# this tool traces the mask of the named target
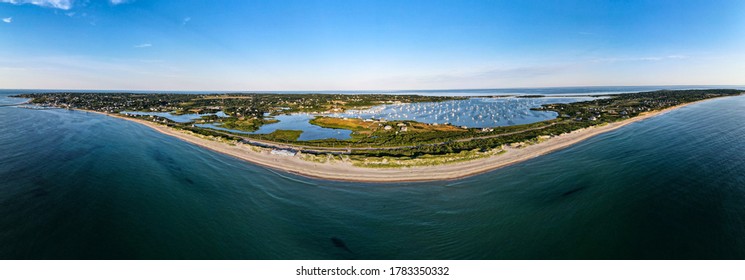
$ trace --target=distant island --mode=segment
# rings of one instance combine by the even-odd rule
[[[380,182],[441,180],[459,178],[491,170],[563,148],[588,138],[673,109],[707,99],[740,95],[742,91],[727,89],[670,90],[594,96],[589,101],[545,104],[530,110],[555,112],[557,118],[520,125],[480,127],[459,126],[447,122],[436,123],[402,119],[339,117],[334,114],[392,104],[452,102],[470,97],[364,94],[161,94],[64,92],[25,94],[14,96],[31,99],[29,103],[42,107],[64,108],[104,114],[141,123],[158,131],[207,148],[258,164],[308,176],[336,180]],[[311,115],[310,124],[323,128],[350,131],[348,139],[329,138],[306,140],[299,139],[303,131],[296,129],[280,129],[267,133],[256,133],[263,126],[276,123],[279,116],[300,113]],[[192,117],[178,122],[173,120],[177,116]],[[513,98],[544,98],[544,96],[518,96]]]

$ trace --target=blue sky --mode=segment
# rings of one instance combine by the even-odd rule
[[[409,1],[405,0],[391,1],[280,1],[50,0],[0,0],[0,88],[130,89],[177,90],[363,90],[487,88],[610,85],[745,85],[745,1],[663,1],[550,1]]]

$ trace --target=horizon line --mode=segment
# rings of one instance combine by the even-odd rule
[[[230,90],[214,90],[192,89],[187,90],[169,89],[92,89],[52,88],[1,88],[0,90],[35,90],[42,91],[46,90],[53,91],[119,91],[123,92],[130,91],[151,91],[155,92],[159,91],[168,92],[220,92],[227,93],[231,92],[240,93],[250,93],[254,92],[259,93],[284,92],[421,92],[444,91],[467,91],[490,90],[506,90],[537,89],[564,88],[593,88],[614,87],[618,88],[631,87],[745,87],[745,84],[741,85],[704,84],[693,85],[689,84],[683,85],[602,85],[580,86],[551,86],[529,87],[505,87],[483,88],[460,88],[438,89],[390,89],[386,90],[378,89],[336,89],[332,90],[328,89],[318,90]]]

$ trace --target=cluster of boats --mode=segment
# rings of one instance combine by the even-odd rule
[[[583,101],[587,97],[532,98],[502,97],[504,98],[476,98],[449,101],[382,105],[363,110],[352,110],[342,113],[331,114],[330,116],[337,117],[368,119],[409,120],[435,124],[440,123],[447,123],[459,126],[478,127],[491,127],[531,123],[551,119],[558,116],[555,112],[532,110],[545,104],[556,103],[565,103]]]

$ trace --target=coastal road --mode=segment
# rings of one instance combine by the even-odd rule
[[[562,122],[558,122],[534,128],[512,132],[472,137],[434,143],[430,143],[419,145],[394,146],[386,147],[346,147],[339,148],[323,147],[319,147],[276,142],[272,141],[256,139],[230,133],[223,133],[227,135],[242,138],[244,143],[268,148],[281,149],[290,149],[313,153],[324,153],[347,154],[352,152],[350,151],[374,151],[391,150],[412,148],[443,145],[453,142],[465,142],[482,139],[488,139],[513,135],[526,132],[544,129],[555,125]]]

